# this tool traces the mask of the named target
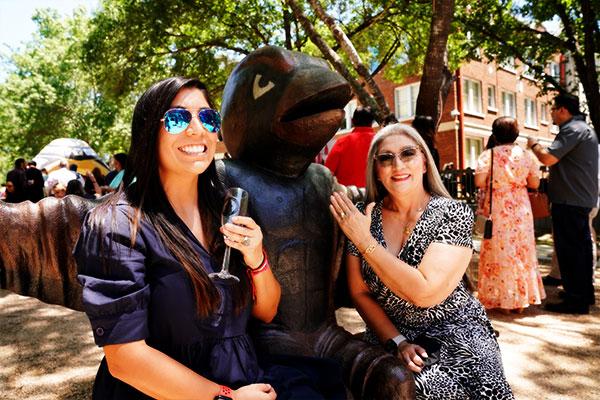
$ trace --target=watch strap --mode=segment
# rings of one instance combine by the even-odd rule
[[[228,387],[221,384],[219,393],[214,398],[214,400],[232,400],[232,394],[233,390]]]
[[[398,346],[402,343],[408,339],[404,336],[405,335],[399,334],[393,338],[392,339],[396,344]]]

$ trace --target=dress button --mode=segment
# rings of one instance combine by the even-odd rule
[[[98,336],[102,336],[104,333],[104,329],[101,327],[97,327],[96,329],[96,333]]]

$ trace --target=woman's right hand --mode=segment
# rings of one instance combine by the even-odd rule
[[[233,391],[233,400],[272,400],[276,399],[277,395],[273,387],[269,384],[261,383],[253,384],[241,387],[238,389]]]
[[[411,371],[419,373],[425,365],[423,359],[428,357],[427,352],[420,346],[406,341],[401,343],[399,347],[399,357],[403,362]]]

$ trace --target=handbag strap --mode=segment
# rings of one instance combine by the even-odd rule
[[[494,161],[493,163],[494,157],[494,153],[493,148],[490,149],[491,153],[491,165],[490,170],[491,168],[490,178],[489,183],[490,181],[490,187],[489,191],[490,195],[489,200],[490,198],[490,204],[489,215],[491,219],[492,211],[492,207],[493,191],[492,193],[493,187],[493,171]]]

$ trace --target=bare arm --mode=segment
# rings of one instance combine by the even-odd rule
[[[359,247],[359,251],[365,251],[368,247],[369,251],[364,257],[385,285],[398,296],[403,298],[420,307],[428,307],[441,303],[456,288],[468,266],[472,253],[471,248],[440,243],[433,243],[428,247],[418,268],[414,268],[399,259],[377,243],[370,233],[371,212],[374,204],[367,206],[366,215],[361,214],[348,199],[335,193],[330,208],[334,217],[348,238]],[[341,219],[336,209],[344,210],[346,218]]]
[[[535,175],[532,174],[527,177],[527,187],[533,189],[538,189],[538,188],[540,184],[540,180],[539,176]]]
[[[557,163],[559,159],[548,152],[549,151],[533,138],[528,138],[528,146],[532,151],[541,163],[547,166],[551,166]]]
[[[224,225],[221,229],[225,236],[225,243],[229,246],[238,250],[243,254],[246,265],[251,269],[259,269],[263,261],[263,248],[262,243],[263,237],[261,229],[252,218],[238,216],[233,219],[234,224],[230,223]],[[270,322],[275,317],[280,300],[281,290],[280,286],[270,268],[258,274],[251,274],[255,292],[255,302],[252,309],[252,315],[257,318],[265,322]],[[244,238],[248,238],[246,244],[244,244]]]
[[[116,378],[132,386],[151,397],[158,399],[185,399],[212,400],[220,391],[220,385],[205,378],[161,352],[147,345],[144,340],[134,342],[104,346],[104,351],[110,373]],[[241,387],[233,392],[231,397],[235,400],[272,400],[276,399],[276,393],[269,384],[254,384]]]
[[[348,278],[348,283],[350,295],[360,315],[370,328],[375,332],[381,343],[398,335],[398,331],[379,304],[372,298],[370,290],[363,279],[360,270],[360,260],[357,256],[346,255],[346,263]]]
[[[107,345],[103,347],[110,373],[116,378],[136,388],[149,396],[159,399],[201,399],[212,400],[218,393],[220,389],[219,385],[197,374],[188,368],[161,352],[149,346],[143,340],[123,344]]]
[[[479,188],[486,188],[487,184],[487,176],[488,176],[487,172],[480,172],[482,173],[477,173],[474,175],[474,179],[475,185]]]

